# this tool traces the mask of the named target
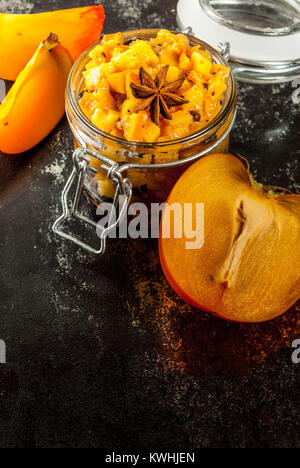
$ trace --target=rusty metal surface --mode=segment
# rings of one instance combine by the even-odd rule
[[[225,322],[188,306],[173,293],[163,276],[159,263],[156,241],[112,241],[104,258],[90,256],[52,236],[51,227],[60,210],[60,193],[71,167],[72,138],[65,119],[44,142],[27,154],[14,157],[0,155],[0,339],[5,340],[7,348],[7,364],[0,366],[0,447],[200,448],[205,447],[300,447],[299,398],[299,367],[291,362],[291,342],[300,336],[300,305],[274,321],[258,325],[244,325]],[[251,86],[239,84],[239,117],[231,139],[231,151],[248,157],[257,178],[264,183],[285,186],[299,193],[300,109],[291,102],[292,84],[273,86]],[[144,27],[175,27],[175,1],[104,0],[107,16],[105,32]],[[40,1],[0,1],[0,11],[34,12],[66,6],[62,0],[47,3]],[[68,2],[68,6],[88,4],[77,0]]]

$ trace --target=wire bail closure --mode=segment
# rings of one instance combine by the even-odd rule
[[[104,253],[106,248],[106,239],[111,231],[117,227],[122,221],[126,213],[132,197],[132,186],[130,181],[122,174],[127,169],[114,161],[100,154],[85,148],[77,148],[73,154],[73,169],[71,174],[62,193],[61,201],[62,203],[63,213],[59,219],[53,224],[53,232],[57,235],[72,242],[78,246],[93,254],[100,255]],[[95,175],[99,172],[97,169],[90,165],[93,157],[102,163],[100,168],[107,172],[107,177],[116,184],[116,189],[109,220],[106,228],[102,226],[80,212],[79,207],[82,193],[84,189],[84,180],[89,170]],[[99,250],[93,247],[74,236],[63,231],[62,226],[64,222],[72,218],[75,218],[80,220],[96,229],[101,242]],[[70,206],[69,194],[77,177],[77,183],[74,200]],[[113,222],[113,214],[118,209],[119,212],[118,219]]]

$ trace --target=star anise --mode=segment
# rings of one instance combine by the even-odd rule
[[[169,120],[172,120],[172,115],[169,110],[172,106],[179,106],[189,102],[182,97],[176,94],[183,84],[186,78],[182,78],[170,83],[166,83],[166,79],[169,68],[166,64],[159,72],[155,80],[150,76],[142,66],[140,69],[140,73],[139,73],[141,85],[138,85],[132,82],[130,85],[134,97],[138,99],[143,99],[143,102],[134,109],[135,113],[146,110],[150,107],[151,117],[152,121],[158,126],[160,123],[160,115]]]

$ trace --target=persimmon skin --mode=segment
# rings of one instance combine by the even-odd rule
[[[160,261],[163,272],[173,290],[188,304],[193,307],[209,313],[222,320],[223,320],[235,323],[253,323],[245,320],[244,321],[231,319],[227,317],[226,318],[217,313],[213,312],[190,298],[176,282],[175,282],[173,277],[169,270],[162,253],[163,251],[163,242],[160,236],[159,243],[159,249]]]
[[[223,317],[220,315],[206,308],[190,298],[181,288],[174,280],[174,279],[168,268],[162,253],[163,247],[162,239],[160,237],[159,242],[159,247],[160,261],[163,272],[173,290],[188,304],[193,307],[209,313],[213,315],[217,318],[231,322],[242,323],[241,321],[231,319]],[[252,323],[244,321],[243,323]]]
[[[65,90],[68,76],[73,62],[67,50],[59,44],[57,37],[53,35],[41,43],[31,60],[20,74],[7,95],[4,102],[0,104],[0,151],[7,154],[19,154],[31,149],[44,139],[55,127],[64,115],[65,107]]]
[[[194,251],[185,250],[185,244],[188,239],[164,239],[160,236],[159,244],[160,258],[163,271],[173,289],[187,302],[197,308],[210,312],[223,319],[238,322],[250,323],[268,321],[287,311],[300,298],[300,195],[284,194],[277,197],[267,196],[255,186],[243,162],[231,155],[208,155],[196,163],[184,173],[175,186],[168,199],[168,203],[205,203],[205,243],[202,249]],[[246,218],[241,232],[236,231],[237,214],[242,201]]]
[[[100,40],[105,15],[103,6],[100,5],[75,8],[35,14],[6,14],[0,13],[0,78],[8,80],[15,81],[17,77],[31,58],[40,42],[51,33],[56,34],[64,46],[69,52],[74,62],[88,48]]]

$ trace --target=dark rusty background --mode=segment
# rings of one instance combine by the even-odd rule
[[[260,325],[243,325],[224,322],[187,306],[172,292],[162,274],[158,259],[156,241],[111,241],[104,259],[89,256],[53,236],[50,228],[60,211],[60,194],[71,167],[72,138],[65,119],[48,138],[34,150],[16,157],[1,155],[0,162],[0,338],[6,341],[8,364],[0,366],[0,447],[87,447],[122,448],[281,447],[300,447],[299,396],[299,366],[291,364],[291,342],[300,337],[300,310],[298,305],[279,319]],[[291,101],[292,84],[273,86],[239,85],[239,112],[231,143],[231,151],[248,157],[256,177],[263,183],[285,186],[299,193],[300,111]],[[175,28],[176,22],[176,0],[104,0],[107,16],[105,32],[114,32],[130,28],[151,27]],[[89,4],[85,1],[0,0],[0,11],[5,12],[33,12]]]

